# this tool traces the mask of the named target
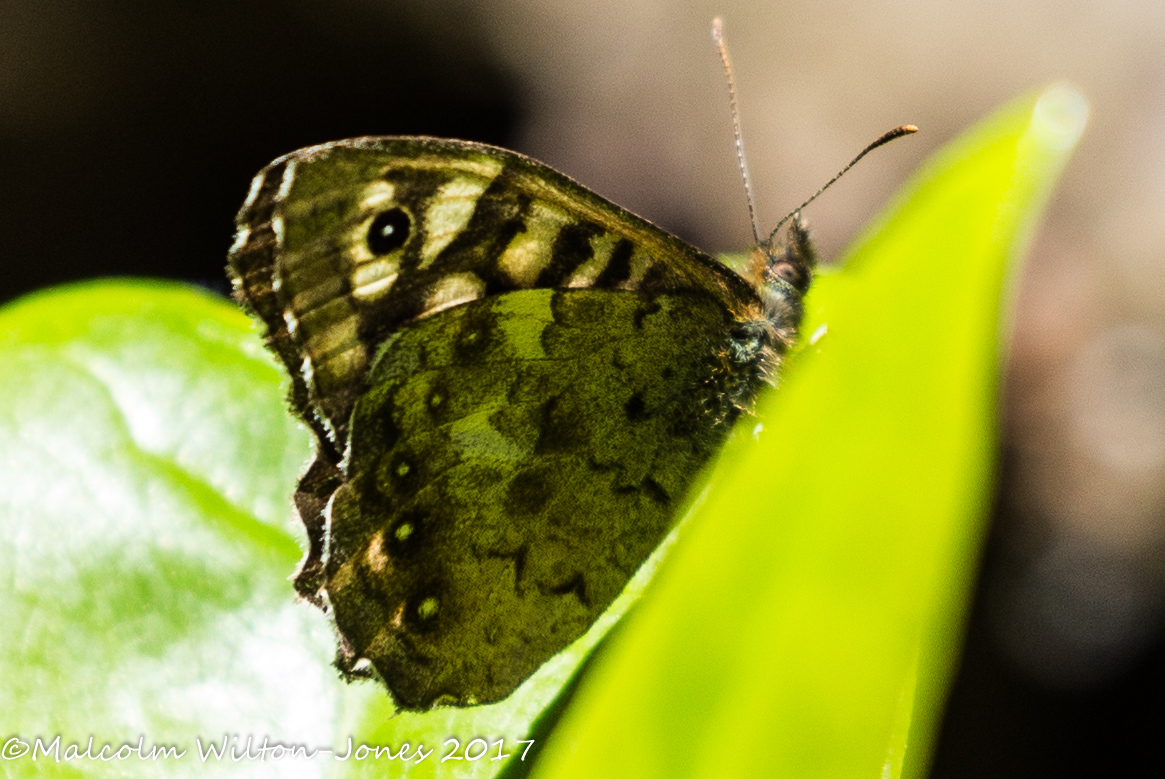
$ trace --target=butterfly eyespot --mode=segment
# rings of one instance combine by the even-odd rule
[[[422,511],[411,510],[395,520],[385,531],[385,537],[389,546],[389,551],[394,559],[402,560],[418,553],[424,545],[425,530],[429,520],[428,514]]]
[[[378,215],[372,222],[368,230],[367,241],[368,247],[372,254],[378,256],[390,253],[402,247],[406,242],[410,234],[411,220],[409,216],[403,209],[393,208]]]
[[[426,634],[441,629],[441,593],[430,586],[422,589],[402,605],[404,609],[403,616],[407,629],[415,634]]]
[[[426,621],[436,616],[439,609],[439,600],[435,597],[430,596],[423,599],[417,607],[417,616],[422,620]]]

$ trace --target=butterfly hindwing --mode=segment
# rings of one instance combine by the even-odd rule
[[[404,708],[497,701],[592,623],[667,532],[692,480],[726,435],[730,419],[762,382],[781,337],[754,286],[711,258],[538,163],[492,147],[434,139],[385,138],[348,141],[295,152],[259,173],[241,213],[230,265],[242,299],[266,325],[268,341],[292,374],[291,402],[320,439],[317,459],[301,481],[296,501],[311,543],[296,589],[317,603],[330,604],[341,640],[340,666],[349,671],[368,659]]]
[[[707,358],[687,345],[722,327],[724,314],[708,303],[663,294],[650,301],[638,295],[597,290],[535,290],[484,298],[423,320],[392,337],[373,366],[369,389],[355,404],[348,479],[333,501],[325,588],[351,657],[369,657],[400,703],[416,707],[437,700],[494,701],[506,696],[544,661],[586,630],[666,533],[691,480],[727,429],[691,423],[705,413],[696,386],[710,372]]]

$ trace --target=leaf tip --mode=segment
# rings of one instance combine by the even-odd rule
[[[1033,112],[1032,131],[1039,133],[1046,144],[1059,149],[1069,149],[1077,143],[1086,125],[1089,114],[1089,105],[1087,99],[1073,86],[1067,83],[1061,82],[1048,87],[1038,98]]]

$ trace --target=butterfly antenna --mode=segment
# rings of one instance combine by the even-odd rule
[[[722,20],[717,16],[712,22],[711,34],[719,54],[727,80],[730,104],[730,110],[732,115],[736,149],[745,191],[752,230],[754,238],[754,243],[759,244],[760,240],[751,187],[744,151],[742,134],[736,98],[733,73],[725,41]]]
[[[771,243],[783,225],[800,212],[837,181],[868,153],[898,138],[917,132],[918,128],[913,125],[903,125],[882,135],[863,149],[856,157],[806,201],[783,218],[771,232],[768,241]]]

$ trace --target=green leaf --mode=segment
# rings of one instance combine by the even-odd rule
[[[1062,86],[1002,110],[936,156],[850,254],[841,272],[821,276],[810,296],[806,331],[819,337],[790,364],[784,386],[762,398],[757,415],[759,434],[740,429],[711,475],[709,490],[640,603],[596,660],[534,769],[537,777],[851,776],[923,775],[955,653],[991,495],[1003,285],[1010,261],[1021,255],[1053,184],[1084,126],[1084,99]]]
[[[920,755],[919,774],[941,701],[979,535],[989,473],[999,291],[1004,258],[1014,253],[1079,130],[1079,98],[1060,90],[1010,109],[939,158],[839,274],[821,277],[810,301],[811,317],[830,331],[792,365],[785,388],[762,402],[759,442],[742,429],[651,596],[596,661],[565,721],[553,705],[577,667],[647,583],[658,554],[592,632],[545,666],[510,699],[494,706],[397,716],[378,685],[342,683],[330,665],[335,640],[323,614],[293,599],[289,581],[303,542],[289,497],[310,453],[309,436],[286,413],[284,378],[235,306],[194,289],[155,282],[107,281],[46,291],[0,309],[0,614],[8,634],[0,644],[0,738],[16,746],[59,738],[56,755],[0,760],[9,775],[205,774],[197,742],[256,749],[263,741],[346,752],[350,743],[436,751],[419,763],[319,754],[312,760],[211,759],[217,773],[488,776],[503,768],[521,773],[522,739],[540,716],[539,733],[554,727],[543,773],[656,775],[853,773]],[[182,758],[63,761],[69,744],[84,750],[91,735],[95,757],[103,745],[175,746]],[[475,761],[439,762],[447,738],[488,741],[489,753]],[[492,761],[501,738],[508,760]]]
[[[265,730],[293,739],[328,733],[337,698],[323,662],[331,650],[328,632],[288,598],[284,579],[300,554],[289,529],[286,489],[308,455],[308,438],[289,419],[279,397],[279,376],[239,313],[204,294],[157,283],[96,283],[30,296],[0,312],[0,397],[6,399],[0,423],[0,617],[10,636],[0,646],[0,733],[25,738],[61,736],[60,756],[72,742],[119,745],[145,737],[146,748],[165,743],[194,752],[194,740]],[[54,762],[41,756],[37,764],[50,773],[107,773],[100,761]],[[291,677],[282,711],[262,691],[284,685]],[[148,772],[150,763],[118,761],[131,771]],[[196,770],[196,757],[173,761],[177,769]],[[31,769],[13,761],[4,767],[25,774]]]

